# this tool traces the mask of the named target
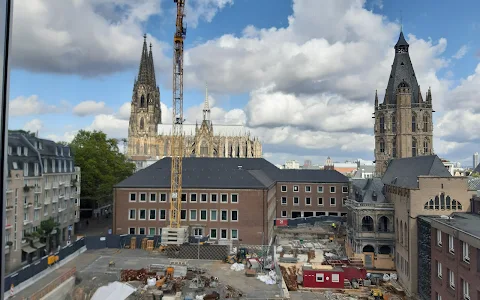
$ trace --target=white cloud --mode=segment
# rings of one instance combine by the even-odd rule
[[[106,106],[105,102],[98,102],[90,100],[87,101],[84,101],[80,103],[73,108],[73,113],[78,116],[85,117],[83,116],[94,115],[109,113],[111,109]]]
[[[34,132],[34,133],[41,130],[44,126],[43,122],[39,119],[32,119],[32,120],[27,122],[24,126],[23,129],[27,131]]]
[[[462,45],[464,46],[461,46],[457,52],[453,55],[453,58],[458,59],[460,59],[464,57],[467,52],[468,52],[469,48],[467,45]]]
[[[75,137],[78,132],[79,131],[73,130],[75,131],[69,131],[63,132],[65,133],[61,135],[53,134],[47,134],[44,138],[52,140],[56,142],[71,142]],[[40,137],[44,137],[41,135],[40,133]]]
[[[122,138],[126,137],[126,135],[128,128],[128,121],[119,119],[113,115],[102,114],[95,116],[92,124],[87,127],[86,130],[100,130],[107,134],[111,138]]]
[[[198,0],[196,1],[187,1],[185,10],[186,12],[186,21],[189,27],[196,28],[201,20],[203,20],[209,23],[213,20],[214,16],[222,9],[229,5],[233,5],[234,1],[232,0]]]
[[[23,96],[20,96],[14,99],[9,102],[9,116],[11,117],[31,115],[62,113],[66,112],[69,107],[68,102],[64,101],[61,102],[60,105],[53,105],[47,104],[43,101],[41,101],[37,95],[32,95],[27,97]]]
[[[144,31],[146,22],[153,16],[159,16],[173,20],[175,15],[170,11],[163,13],[161,6],[162,0],[63,0],[59,1],[43,0],[31,0],[27,1],[15,1],[14,11],[13,48],[13,66],[33,71],[77,74],[88,76],[111,73],[138,65]],[[218,10],[233,2],[229,0],[202,0],[189,12],[195,24],[202,20],[210,22]],[[168,44],[159,41],[149,36],[149,42],[153,42],[153,49],[157,63],[161,66],[172,62],[163,55],[163,49],[169,48]],[[169,23],[173,35],[174,24]]]

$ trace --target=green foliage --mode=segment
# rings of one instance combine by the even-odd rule
[[[53,218],[49,218],[49,219],[42,221],[41,220],[40,226],[37,231],[40,235],[45,237],[51,234],[51,233],[55,228],[55,227],[59,226],[59,224],[55,222]]]
[[[69,146],[69,143],[68,143],[64,141],[61,141],[57,142],[57,144],[65,146]]]
[[[70,144],[71,149],[75,160],[75,164],[81,168],[81,195],[82,199],[96,200],[101,204],[112,200],[113,186],[133,174],[135,169],[135,165],[127,161],[126,157],[119,150],[116,139],[109,139],[106,134],[100,131],[93,131],[93,132],[81,130],[78,133]]]
[[[469,175],[473,177],[476,178],[480,177],[480,173],[476,172],[474,172]]]

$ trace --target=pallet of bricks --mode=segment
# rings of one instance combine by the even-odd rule
[[[283,266],[280,266],[280,271],[281,269],[282,276],[289,291],[296,291],[298,290],[298,286],[297,277],[296,267],[294,266],[289,267],[288,269]]]

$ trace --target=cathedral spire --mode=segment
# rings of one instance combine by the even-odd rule
[[[375,96],[375,107],[378,107],[378,94],[376,89]]]
[[[148,37],[144,33],[144,39],[141,58],[140,63],[139,71],[137,79],[139,83],[146,84],[150,84],[156,87],[155,76],[154,66],[153,63],[152,46],[150,43],[150,51],[148,51],[148,47],[146,38]]]
[[[205,92],[204,108],[203,111],[203,120],[206,121],[210,121],[210,112],[211,112],[209,104],[208,95],[208,87],[206,83]]]
[[[152,43],[150,43],[150,48],[148,60],[149,64],[149,72],[150,78],[149,78],[151,83],[155,86],[156,86],[155,70],[154,65],[152,50]]]

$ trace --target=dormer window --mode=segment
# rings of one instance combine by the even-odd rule
[[[43,162],[44,170],[45,173],[48,172],[48,166],[47,159],[44,159],[44,164]]]
[[[63,156],[63,148],[61,148],[60,151],[60,155]]]
[[[56,169],[55,161],[56,160],[52,159],[52,172],[55,173]]]
[[[55,147],[55,155],[58,156],[58,147]]]
[[[27,177],[28,175],[28,163],[24,163],[24,170],[23,168],[24,172],[24,177]]]
[[[19,155],[20,156],[22,152],[21,151],[21,147],[19,146],[17,146],[17,155]]]
[[[34,165],[34,176],[39,176],[39,165],[40,164],[36,163]]]
[[[13,169],[17,170],[18,168],[18,163],[16,162],[14,162],[12,163]]]
[[[24,152],[24,156],[28,156],[28,148],[26,147],[23,148]]]
[[[41,149],[43,149],[43,145],[40,141],[39,144],[39,149],[43,150]]]
[[[8,146],[8,155],[12,155],[13,151],[12,147],[10,146]]]

